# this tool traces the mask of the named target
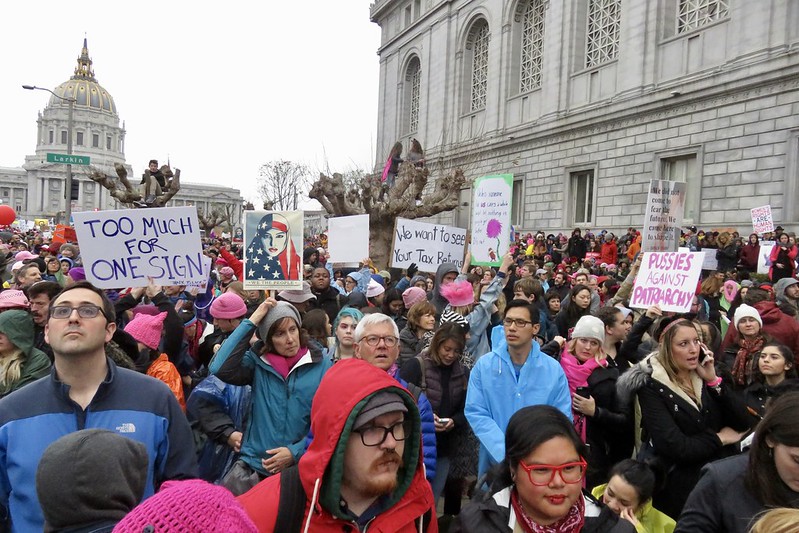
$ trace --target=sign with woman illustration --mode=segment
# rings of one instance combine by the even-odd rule
[[[303,235],[303,211],[266,212],[262,211],[245,211],[244,241],[246,245],[244,252],[244,286],[245,290],[298,289],[302,287],[302,261],[297,252],[296,243],[302,243]]]

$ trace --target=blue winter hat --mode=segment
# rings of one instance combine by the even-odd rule
[[[349,277],[353,279],[356,283],[360,281],[362,278],[362,274],[359,272],[353,272],[346,275]]]

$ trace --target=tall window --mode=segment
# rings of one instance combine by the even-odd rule
[[[92,137],[92,147],[97,148],[99,147],[99,134],[93,134]]]
[[[488,70],[488,56],[490,36],[488,24],[483,21],[475,26],[472,30],[472,35],[470,41],[471,53],[472,61],[470,93],[470,111],[475,111],[485,107],[487,100]]]
[[[66,130],[62,130],[61,133],[61,144],[67,145],[67,132]]]
[[[111,136],[107,136],[106,141],[106,148],[107,150],[111,150],[112,144],[112,138]]]
[[[49,130],[49,144],[54,144],[54,132],[53,130]]]
[[[513,225],[524,225],[524,178],[519,177],[514,179],[512,193],[511,220]]]
[[[681,156],[661,159],[661,179],[665,180],[682,182],[686,183],[686,194],[684,206],[684,222],[699,223],[699,216],[701,189],[701,178],[698,167],[696,154],[689,154]]]
[[[83,136],[83,132],[77,132],[76,135],[76,143],[78,146],[82,146],[84,141]]]
[[[728,15],[728,0],[680,0],[679,4],[678,23],[678,33],[690,31],[724,18]]]
[[[571,211],[574,224],[592,224],[594,215],[594,170],[585,170],[571,173],[570,179]]]
[[[410,84],[407,94],[408,107],[407,111],[408,121],[408,132],[411,133],[418,131],[421,83],[421,70],[419,58],[414,58],[409,64],[406,75],[406,83]]]
[[[587,43],[586,58],[586,68],[601,64],[616,58],[619,50],[620,26],[621,0],[589,0],[588,9]]]
[[[544,18],[545,12],[543,0],[532,0],[527,4],[522,17],[522,36],[521,57],[520,92],[526,92],[541,87],[541,76],[543,56],[544,28]]]

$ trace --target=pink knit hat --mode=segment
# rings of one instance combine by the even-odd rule
[[[234,275],[234,271],[231,267],[227,266],[223,267],[219,270],[220,275],[225,278],[232,278]]]
[[[258,530],[241,506],[227,489],[198,479],[179,481],[166,481],[158,493],[146,499],[125,516],[113,529],[114,533],[140,533],[149,525],[154,533],[177,531],[204,533],[225,531],[247,533],[257,533]]]
[[[408,287],[402,294],[402,298],[406,309],[410,309],[414,304],[426,299],[426,292],[418,287]]]
[[[0,309],[4,310],[13,309],[28,309],[30,305],[28,299],[21,290],[8,289],[0,292]]]
[[[210,312],[213,317],[219,319],[235,319],[243,317],[247,312],[247,308],[245,302],[239,295],[232,292],[225,292],[214,300],[210,307]]]
[[[440,294],[448,301],[450,305],[456,307],[469,305],[474,303],[474,291],[471,283],[465,280],[457,280],[442,286],[439,289]]]
[[[124,331],[129,334],[137,341],[154,350],[159,348],[163,327],[163,323],[167,315],[166,311],[154,316],[145,314],[138,314],[125,326]]]

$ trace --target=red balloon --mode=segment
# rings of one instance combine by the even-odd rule
[[[13,208],[7,205],[0,205],[0,225],[11,225],[15,221],[16,217],[16,213]]]

